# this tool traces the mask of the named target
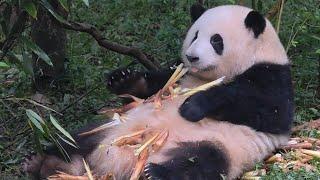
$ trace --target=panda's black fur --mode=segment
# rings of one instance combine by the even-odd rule
[[[180,120],[172,119],[172,125],[169,119],[163,123],[165,127],[169,124],[170,128],[184,134],[168,140],[170,144],[160,153],[160,157],[165,157],[162,162],[156,154],[145,167],[143,177],[150,179],[211,179],[236,178],[245,170],[252,167],[255,162],[260,161],[270,152],[284,143],[290,132],[293,116],[293,93],[291,79],[290,65],[285,63],[280,64],[267,61],[254,64],[243,72],[233,77],[222,85],[199,92],[181,102],[172,102],[182,106],[176,109],[184,120],[180,119],[177,114],[172,115]],[[106,169],[116,169],[122,167],[121,172],[115,172],[119,179],[127,179],[132,169],[125,169],[132,166],[122,162],[113,162],[120,163],[119,167],[111,164],[112,158],[133,159],[132,155],[126,154],[121,149],[110,146],[107,152],[102,152],[101,158],[97,146],[101,143],[109,142],[115,132],[123,135],[126,125],[131,132],[130,126],[149,126],[136,122],[131,122],[111,133],[104,131],[100,134],[89,136],[78,136],[79,131],[75,135],[80,144],[80,149],[76,150],[68,149],[74,163],[69,166],[77,168],[73,171],[66,168],[67,164],[57,165],[48,165],[36,170],[30,169],[32,161],[25,164],[26,170],[32,173],[40,172],[42,168],[44,176],[52,174],[52,170],[58,170],[77,175],[85,173],[83,165],[75,162],[85,158],[96,173]],[[164,85],[172,74],[172,70],[157,72],[137,72],[125,69],[120,69],[110,74],[107,81],[107,85],[112,92],[119,94],[128,93],[142,98],[146,98],[155,93]],[[257,42],[261,34],[265,33],[266,21],[258,12],[251,11],[244,20],[243,25]],[[192,15],[194,22],[205,11],[197,5],[191,8]],[[41,157],[42,164],[53,158],[55,162],[57,155],[55,149],[50,149],[47,157]],[[169,106],[164,112],[163,116],[169,117],[172,110],[170,102],[167,102]],[[161,122],[150,121],[150,126],[161,127]],[[133,116],[138,121],[144,112],[139,111]],[[218,137],[205,137],[214,131],[218,132]],[[100,162],[106,156],[110,156],[110,161]],[[104,167],[104,163],[109,164],[112,168]],[[224,132],[219,132],[220,125]],[[257,152],[249,155],[248,151]],[[141,123],[149,122],[146,120],[141,120]],[[224,56],[223,50],[219,56]],[[233,156],[239,156],[239,165],[237,158]],[[191,137],[184,140],[184,136]],[[187,76],[193,77],[193,73]],[[177,123],[179,127],[173,127]],[[242,140],[240,136],[247,138]],[[226,129],[231,130],[226,133]],[[188,129],[179,129],[184,127]]]
[[[229,160],[224,152],[209,141],[201,141],[197,142],[188,142],[180,143],[178,148],[176,148],[168,152],[173,158],[161,164],[157,164],[151,163],[146,167],[146,172],[147,178],[154,179],[172,180],[189,179],[201,180],[204,179],[221,179],[223,175],[229,171]]]

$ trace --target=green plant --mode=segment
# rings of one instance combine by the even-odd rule
[[[38,114],[33,111],[29,109],[26,110],[26,116],[27,114],[29,120],[28,122],[30,126],[34,133],[35,140],[37,149],[39,153],[43,153],[42,145],[47,145],[48,143],[49,142],[54,144],[59,150],[63,156],[66,161],[70,161],[70,158],[68,154],[64,148],[61,144],[61,140],[71,146],[75,148],[79,148],[78,147],[75,141],[72,137],[57,121],[50,113],[50,115],[49,120],[50,118],[50,123],[47,121],[41,118]],[[55,129],[52,128],[54,127]]]

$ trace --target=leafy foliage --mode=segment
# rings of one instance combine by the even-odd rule
[[[59,131],[55,132],[47,121],[43,120],[38,114],[33,111],[27,108],[26,113],[27,115],[29,120],[29,124],[34,132],[36,140],[38,152],[42,153],[42,145],[45,145],[49,144],[48,141],[55,144],[58,148],[61,153],[64,157],[66,161],[70,161],[70,158],[66,151],[63,147],[59,141],[61,140],[74,147],[74,148],[78,148],[75,141],[69,133],[63,128],[61,126],[57,121],[51,114],[50,117],[50,121],[54,127]],[[46,141],[42,144],[41,141]]]

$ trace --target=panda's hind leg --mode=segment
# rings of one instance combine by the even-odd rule
[[[58,157],[50,155],[44,155],[37,154],[29,156],[28,156],[22,164],[22,169],[23,171],[34,179],[41,179],[46,178],[57,173],[59,171],[70,174],[75,175],[82,175],[85,171],[82,161],[83,157],[79,155],[72,155],[71,158],[71,162],[66,162]]]
[[[228,174],[229,164],[228,158],[226,154],[223,149],[219,146],[211,142],[207,141],[200,141],[196,142],[182,142],[177,145],[179,146],[170,150],[165,154],[170,158],[166,161],[158,164],[154,163],[150,163],[145,166],[144,172],[147,179],[165,179],[174,180],[203,179],[214,180],[223,178],[223,176]]]

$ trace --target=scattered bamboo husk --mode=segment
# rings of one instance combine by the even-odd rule
[[[313,147],[312,143],[308,142],[303,142],[301,143],[293,144],[289,144],[282,147],[282,149],[286,150],[295,149],[311,149]]]
[[[143,144],[140,146],[142,147],[140,147],[134,151],[134,155],[136,156],[140,155],[141,152],[148,148],[148,146],[151,146],[153,144],[160,134],[159,132],[157,133]]]
[[[88,131],[78,134],[80,136],[84,136],[94,134],[108,128],[121,124],[123,122],[125,122],[125,118],[121,118],[119,114],[118,113],[114,113],[114,115],[111,122],[109,122],[100,126],[89,131]]]
[[[265,162],[268,163],[283,162],[284,160],[284,159],[281,154],[278,153],[274,155],[267,159]]]
[[[57,171],[57,173],[48,177],[47,179],[50,180],[88,180],[88,177],[86,176],[76,176],[72,175],[59,171]]]
[[[79,176],[75,175],[71,175],[60,171],[57,171],[57,173],[48,177],[47,179],[50,180],[116,180],[113,174],[108,174],[104,176],[92,176],[92,179],[89,178],[87,174],[85,175]]]
[[[301,149],[300,151],[305,154],[318,158],[320,158],[320,151],[309,150],[305,149]]]
[[[152,144],[152,150],[153,152],[157,152],[164,144],[169,135],[169,131],[168,130],[164,130],[166,131],[161,132],[155,141],[156,142]]]
[[[142,134],[146,132],[148,130],[140,130],[138,131],[137,131],[133,133],[122,136],[119,137],[111,142],[112,145],[123,146],[121,145],[131,144],[135,144],[133,143],[141,141],[137,139],[141,138]]]
[[[291,137],[286,145],[280,148],[281,153],[277,153],[271,156],[265,160],[265,165],[261,168],[265,169],[266,165],[275,164],[282,169],[283,172],[296,171],[301,170],[303,167],[307,172],[312,171],[316,171],[316,167],[315,167],[310,163],[316,158],[320,158],[320,139],[316,138],[306,137]],[[311,121],[299,126],[292,128],[296,135],[300,133],[296,133],[303,130],[311,130],[316,129],[320,127],[320,119]],[[255,171],[251,171],[244,174],[241,179],[259,179],[261,175],[254,174]]]
[[[294,133],[298,131],[300,131],[306,129],[319,129],[320,127],[320,119],[316,119],[318,120],[314,120],[309,122],[303,123],[303,124],[292,128],[292,132],[294,132]]]
[[[84,166],[87,173],[88,179],[90,180],[94,180],[92,173],[89,166],[84,159],[82,159],[83,161]]]
[[[261,177],[259,176],[251,176],[249,177],[243,177],[240,179],[245,180],[261,180]]]
[[[146,148],[142,150],[138,157],[138,161],[135,166],[134,169],[134,170],[130,178],[130,180],[138,180],[141,174],[146,163],[148,158],[149,152],[147,148]]]
[[[131,109],[136,107],[143,103],[145,100],[134,96],[129,94],[121,94],[123,95],[119,95],[119,97],[127,98],[131,98],[133,101],[130,103],[124,105],[124,106],[117,108],[110,108],[110,107],[99,109],[101,110],[97,111],[98,114],[102,114],[108,116],[108,117],[112,117],[114,113],[122,114],[125,113]]]
[[[243,177],[244,176],[248,177],[257,176],[261,176],[266,175],[266,169],[260,169],[252,171],[251,171],[244,173]]]
[[[222,83],[225,77],[224,76],[214,81],[204,84],[193,89],[188,90],[182,94],[185,96],[190,96],[200,91],[203,91],[208,89],[214,86],[218,85]]]

